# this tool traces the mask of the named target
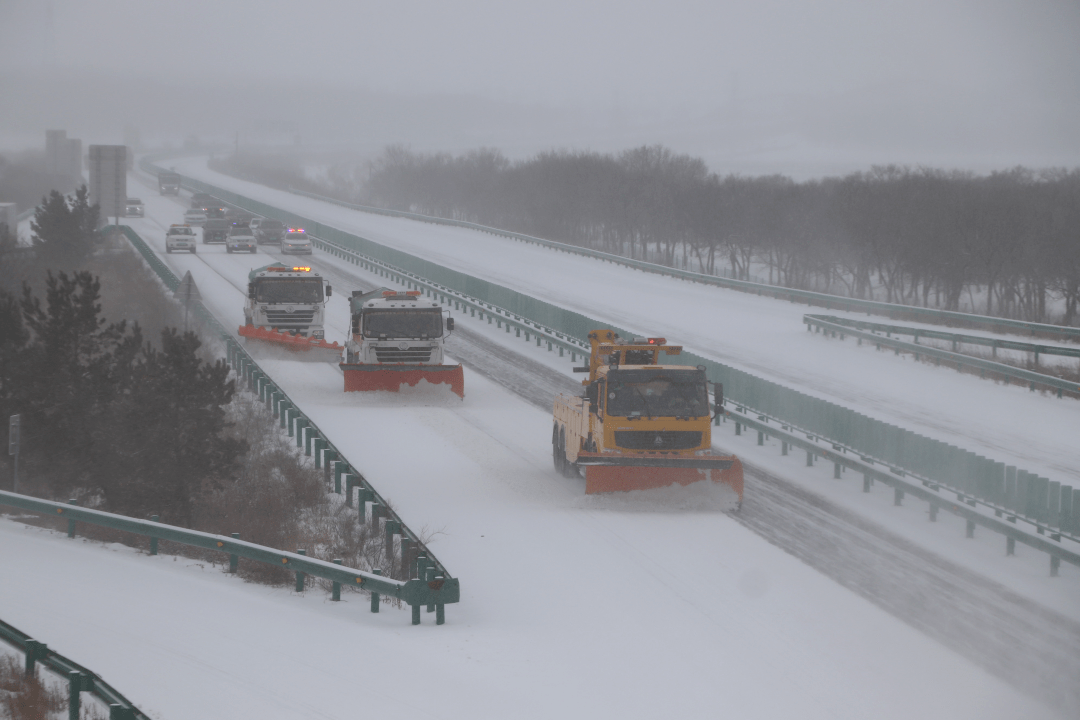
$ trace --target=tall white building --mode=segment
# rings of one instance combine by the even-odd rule
[[[124,216],[126,200],[127,148],[122,145],[89,145],[90,181],[89,185],[90,203],[99,205],[101,220],[103,224],[110,217],[120,218]]]

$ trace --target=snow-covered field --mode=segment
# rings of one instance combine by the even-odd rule
[[[432,548],[462,583],[462,603],[447,607],[447,625],[411,627],[407,611],[388,608],[374,616],[356,594],[335,605],[317,590],[304,595],[250,584],[190,562],[80,541],[0,520],[0,560],[10,581],[0,583],[2,617],[98,672],[155,717],[342,717],[381,712],[468,718],[654,716],[781,718],[1038,718],[1060,716],[947,646],[839,584],[714,507],[707,488],[659,491],[622,498],[584,497],[581,482],[561,478],[550,469],[550,416],[478,372],[466,371],[466,401],[440,402],[415,393],[389,397],[345,395],[335,367],[267,360],[262,364],[413,526],[435,533]],[[700,307],[702,287],[686,284],[630,273],[601,276],[575,258],[521,258],[522,245],[502,241],[504,281],[528,292],[544,273],[564,267],[584,288],[562,277],[563,297],[552,302],[585,304],[605,289],[609,297],[589,314],[681,340],[698,351],[736,352],[702,328],[738,327],[740,363],[769,357],[768,343],[812,358],[810,370],[786,357],[758,368],[759,374],[812,384],[829,357],[848,376],[891,363],[808,335],[784,303],[772,310],[757,298],[713,289]],[[207,304],[226,323],[240,324],[247,271],[272,259],[262,248],[257,256],[226,255],[223,246],[200,246],[198,255],[163,255],[179,275],[190,269]],[[821,467],[813,469],[726,433],[718,439],[774,473],[795,477],[838,503],[894,516],[890,530],[918,535],[916,508],[884,509],[880,493],[867,500]],[[1002,581],[1064,613],[1078,586],[1074,567],[1053,581],[1045,576],[1045,557],[1000,558]],[[989,574],[995,569],[990,533],[968,542],[950,538],[945,516],[926,543]],[[180,220],[180,204],[142,191],[148,218],[129,221],[162,255],[164,227]],[[982,383],[988,406],[1008,406],[1013,424],[1023,402],[1046,409],[1059,402]],[[327,338],[345,335],[347,289],[335,278]],[[675,330],[630,313],[642,294],[659,308],[676,306]],[[924,371],[897,362],[897,384],[886,395],[898,395]],[[400,248],[446,229],[423,225],[392,242]],[[935,415],[934,401],[906,398],[907,415]],[[942,392],[957,394],[954,373],[941,375]],[[1011,429],[1002,424],[982,438],[1000,442]],[[544,353],[520,343],[522,357]],[[947,608],[928,606],[915,611],[938,614]],[[376,232],[340,225],[376,239]]]

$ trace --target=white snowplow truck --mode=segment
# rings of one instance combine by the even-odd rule
[[[337,342],[327,343],[324,336],[325,302],[333,290],[323,277],[306,266],[291,266],[273,264],[249,272],[248,298],[245,308],[245,325],[240,327],[239,334],[249,341],[255,341],[262,345],[282,348],[299,353],[298,359],[318,361],[340,361],[342,347]]]
[[[344,391],[399,391],[403,385],[416,386],[422,379],[433,384],[447,384],[458,397],[465,398],[462,365],[444,365],[444,345],[447,333],[454,329],[454,318],[445,317],[441,305],[423,299],[419,291],[397,292],[383,287],[367,293],[354,291],[350,299],[351,329],[345,348],[345,360],[339,365],[344,373]]]

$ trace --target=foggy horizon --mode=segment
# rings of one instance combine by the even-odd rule
[[[987,172],[1019,165],[1036,168],[1080,165],[1080,24],[1080,5],[1052,0],[1016,6],[1010,3],[920,2],[882,9],[842,0],[811,8],[795,2],[703,4],[549,3],[539,7],[472,2],[450,7],[431,2],[388,8],[325,0],[307,4],[301,15],[292,3],[190,2],[182,10],[116,0],[85,6],[70,0],[10,0],[0,8],[8,42],[0,44],[0,86],[5,97],[26,98],[0,108],[0,152],[44,145],[44,129],[59,128],[89,144],[123,142],[125,128],[137,130],[146,146],[177,145],[187,136],[265,146],[340,147],[369,152],[395,142],[423,151],[457,152],[486,145],[517,159],[560,148],[609,152],[655,143],[701,158],[718,174],[782,174],[801,179],[840,174],[889,163]]]

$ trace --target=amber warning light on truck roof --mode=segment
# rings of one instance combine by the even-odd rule
[[[666,338],[648,338],[648,344],[658,345],[662,345],[666,343]]]
[[[288,272],[310,272],[312,268],[308,267],[295,266],[293,267],[278,267],[276,266],[267,268],[267,271]]]

